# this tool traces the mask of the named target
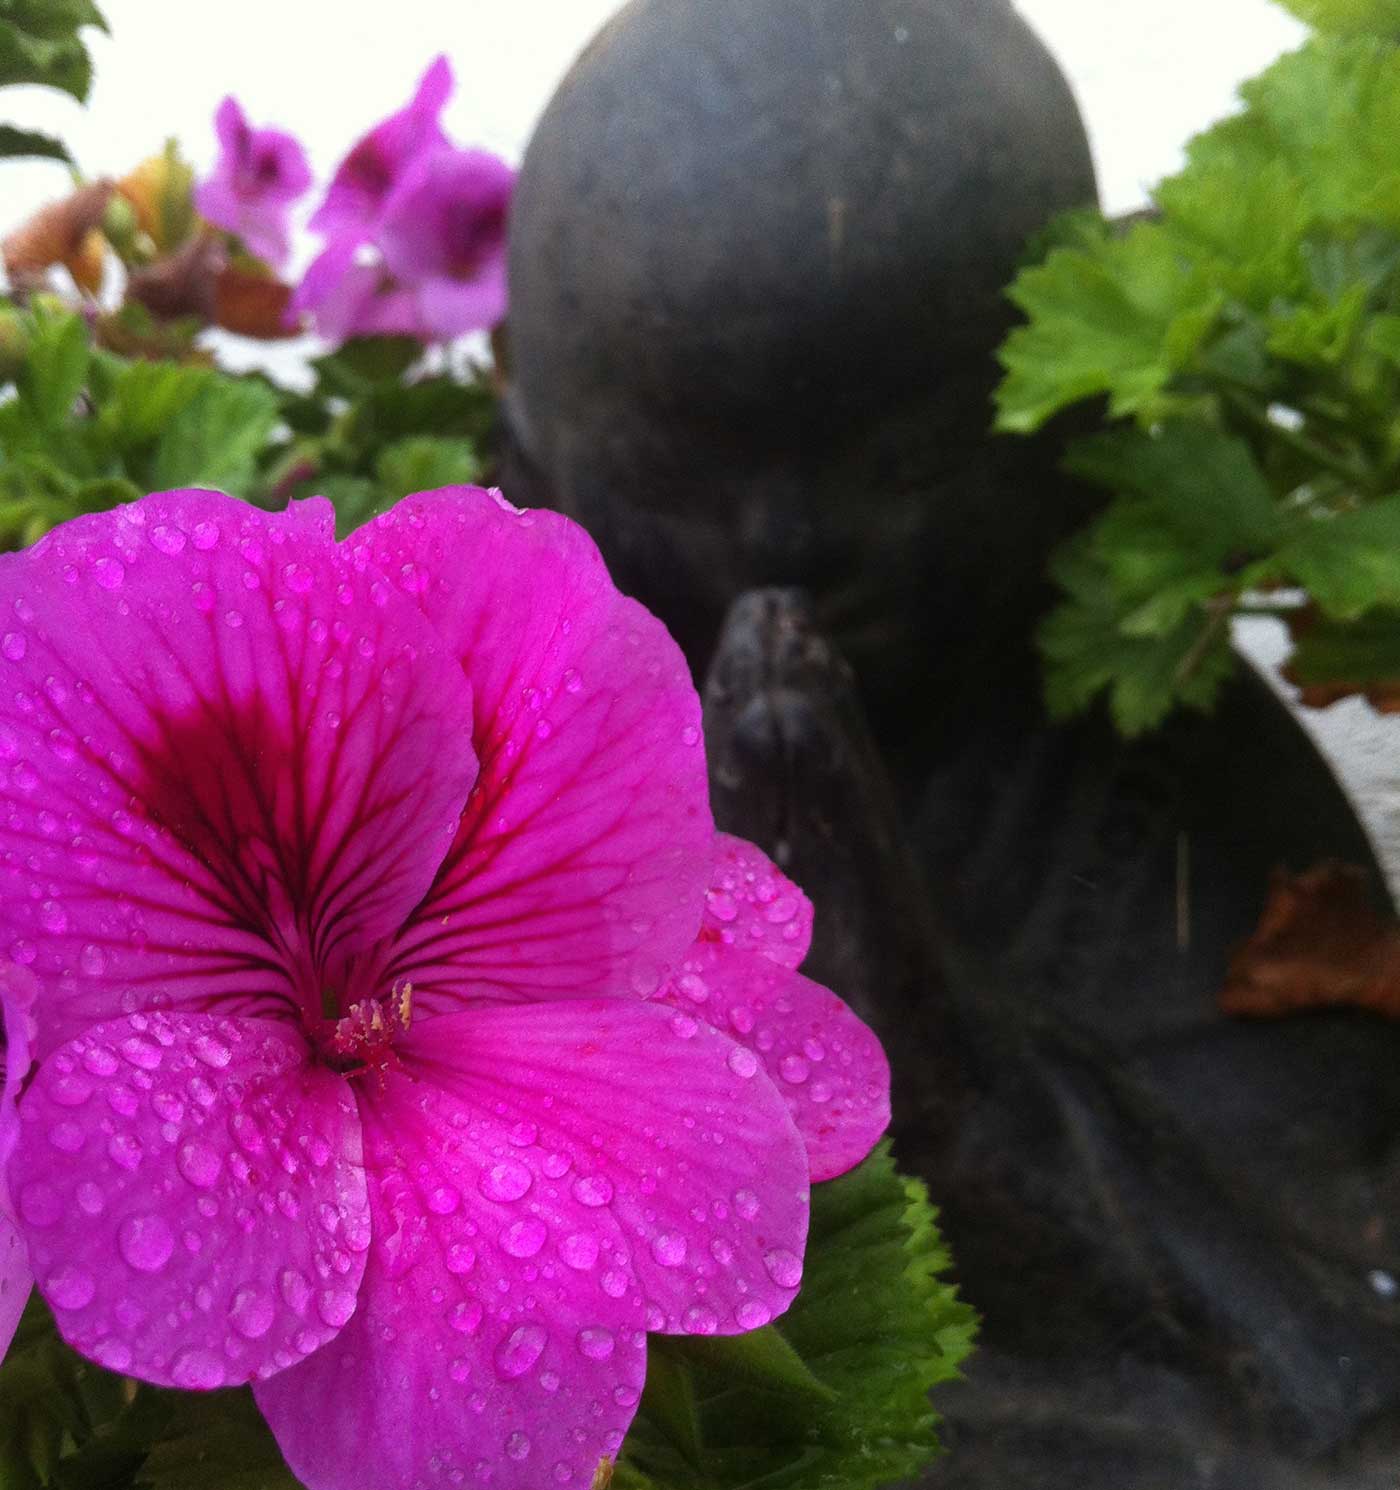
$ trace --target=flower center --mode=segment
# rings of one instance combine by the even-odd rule
[[[327,1064],[351,1077],[373,1071],[382,1081],[386,1072],[399,1066],[394,1044],[398,1036],[412,1028],[413,990],[411,983],[403,982],[395,985],[387,996],[362,999],[350,1005],[342,1016],[326,1020],[319,1043],[322,1057]]]

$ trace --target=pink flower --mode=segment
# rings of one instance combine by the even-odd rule
[[[6,1354],[33,1284],[27,1257],[5,1181],[6,1168],[18,1138],[17,1098],[28,1071],[33,1033],[31,1013],[37,986],[33,977],[13,964],[0,970],[0,1060],[0,1359]]]
[[[359,139],[337,169],[323,202],[309,221],[310,229],[332,240],[349,237],[358,241],[371,236],[381,219],[415,183],[431,151],[447,142],[439,124],[440,113],[455,85],[448,58],[439,55],[425,72],[410,102]]]
[[[444,148],[432,154],[421,177],[384,218],[378,239],[388,271],[411,292],[422,324],[435,340],[448,340],[473,330],[490,329],[504,319],[507,307],[506,227],[516,172],[498,157],[481,150]]]
[[[522,513],[474,488],[412,497],[341,545],[320,499],[271,516],[212,492],[173,492],[69,523],[0,565],[0,945],[39,981],[37,1071],[24,1091],[8,1176],[34,1275],[69,1343],[98,1362],[158,1383],[203,1389],[249,1381],[291,1467],[312,1490],[586,1483],[603,1455],[615,1455],[644,1385],[646,1332],[740,1333],[782,1313],[800,1285],[810,1174],[834,1174],[866,1152],[888,1119],[888,1071],[877,1041],[837,998],[791,971],[806,945],[811,908],[755,849],[712,832],[698,704],[681,655],[657,620],[615,591],[588,537],[556,513]]]
[[[288,226],[289,208],[310,186],[311,174],[302,146],[289,134],[275,129],[252,129],[235,98],[224,98],[215,116],[221,151],[214,173],[195,189],[195,206],[208,221],[238,236],[252,253],[277,267],[284,265],[289,255]]]

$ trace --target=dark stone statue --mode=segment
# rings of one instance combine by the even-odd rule
[[[1036,443],[989,437],[993,354],[1010,316],[1001,294],[1028,236],[1056,210],[1093,200],[1093,179],[1079,119],[1054,64],[1004,0],[635,0],[595,40],[562,86],[526,156],[513,223],[509,414],[511,494],[571,510],[597,535],[619,581],[667,619],[706,682],[706,725],[717,819],[763,843],[818,903],[812,973],[840,991],[882,1032],[896,1068],[897,1148],[940,1201],[965,1293],[985,1319],[967,1382],[940,1395],[951,1451],[925,1482],[963,1490],[1393,1490],[1400,1481],[1400,1306],[1376,1281],[1400,1274],[1400,1027],[1340,1012],[1253,1023],[1225,1018],[1215,1004],[1230,951],[1258,922],[1271,870],[1342,857],[1380,877],[1362,830],[1325,764],[1266,686],[1246,670],[1213,718],[1183,717],[1146,742],[1127,746],[1100,720],[1056,728],[1044,720],[1029,633],[1046,603],[1044,560],[1093,503],[1054,472],[1058,435]]]

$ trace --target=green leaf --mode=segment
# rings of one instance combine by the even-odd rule
[[[71,162],[71,157],[65,145],[58,138],[37,131],[27,130],[10,125],[0,124],[0,158],[45,158],[60,162]]]
[[[1319,37],[1279,61],[1240,90],[1249,107],[1250,125],[1273,155],[1288,164],[1316,221],[1345,229],[1358,224],[1382,223],[1393,230],[1400,229],[1400,159],[1393,145],[1400,132],[1400,50],[1371,38]]]
[[[322,495],[331,501],[335,509],[337,534],[342,538],[392,505],[392,498],[387,497],[381,487],[369,478],[333,473],[329,475],[311,478],[298,489],[298,496]]]
[[[1308,627],[1298,639],[1288,663],[1288,677],[1300,685],[1332,684],[1349,686],[1359,693],[1370,687],[1400,681],[1400,610],[1378,609],[1357,620],[1342,623],[1319,620]]]
[[[1315,29],[1342,35],[1370,35],[1400,37],[1400,0],[1278,0],[1283,6]]]
[[[300,1483],[286,1467],[274,1438],[267,1428],[248,1389],[200,1394],[177,1394],[166,1431],[153,1448],[136,1478],[137,1490],[300,1490]]]
[[[953,1377],[970,1348],[976,1318],[940,1277],[949,1265],[923,1185],[900,1179],[884,1144],[854,1172],[813,1189],[806,1278],[794,1307],[748,1348],[743,1367],[729,1347],[712,1339],[650,1341],[648,1387],[613,1482],[617,1490],[863,1490],[909,1479],[938,1452],[935,1418],[927,1400],[930,1388]],[[690,1378],[689,1390],[676,1380],[678,1369]]]
[[[84,26],[93,26],[105,32],[108,28],[103,14],[92,0],[0,0],[0,27],[10,26],[35,38],[58,40],[71,36]]]
[[[1323,512],[1314,513],[1300,533],[1279,551],[1279,567],[1308,590],[1312,599],[1325,614],[1337,620],[1352,620],[1378,606],[1400,607],[1400,496],[1392,496],[1355,510],[1335,515]]]
[[[0,21],[0,87],[18,84],[36,84],[66,92],[81,102],[86,100],[90,89],[92,73],[91,61],[85,45],[75,36],[63,35],[53,38],[29,34]]]
[[[1053,717],[1062,718],[1085,711],[1102,692],[1107,694],[1112,717],[1121,734],[1132,737],[1158,726],[1177,703],[1201,710],[1209,709],[1234,666],[1227,630],[1214,616],[1187,609],[1170,631],[1155,627],[1148,635],[1125,628],[1127,616],[1135,613],[1114,590],[1102,558],[1095,552],[1093,531],[1073,538],[1059,550],[1051,564],[1051,575],[1067,597],[1043,622],[1036,638],[1046,661],[1046,704]]]
[[[424,354],[423,344],[413,337],[375,336],[352,339],[327,356],[314,360],[312,364],[326,392],[354,398],[374,383],[399,381]]]
[[[388,493],[392,502],[405,495],[446,486],[472,484],[480,480],[483,467],[471,441],[442,439],[430,436],[413,436],[386,446],[380,454],[375,468],[379,485]]]
[[[278,421],[277,397],[260,382],[219,377],[207,384],[172,418],[156,445],[149,475],[150,489],[185,486],[208,486],[246,497],[252,487],[257,459]]]
[[[1183,255],[1179,244],[1156,224],[1140,223],[1122,238],[1108,238],[1090,249],[1058,249],[1041,265],[1021,271],[1008,293],[1029,320],[1010,334],[998,355],[1007,373],[996,393],[998,429],[1020,433],[1030,433],[1061,409],[1091,396],[1108,395],[1111,415],[1157,417],[1171,405],[1164,392],[1172,376],[1189,363],[1215,322],[1223,302],[1221,294]]]
[[[67,423],[86,379],[90,354],[87,328],[80,317],[64,312],[36,312],[32,317],[31,332],[24,365],[16,380],[19,397],[38,424],[51,431]]]

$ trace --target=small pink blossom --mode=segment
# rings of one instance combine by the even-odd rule
[[[291,135],[275,129],[252,129],[236,99],[229,97],[222,102],[214,118],[221,151],[213,174],[196,188],[194,201],[199,212],[210,222],[238,236],[251,253],[280,268],[289,256],[288,222],[291,205],[305,193],[312,178],[303,148]]]
[[[506,229],[515,171],[488,151],[450,146],[437,120],[453,85],[449,64],[440,56],[423,78],[412,102],[363,138],[342,163],[310,226],[328,240],[293,295],[288,316],[313,316],[317,332],[334,343],[362,335],[403,334],[428,342],[450,340],[469,331],[489,329],[504,319],[507,305]]]
[[[857,1163],[888,1122],[888,1070],[877,1040],[838,998],[796,973],[810,936],[811,906],[754,847],[713,833],[697,698],[679,651],[656,619],[616,591],[588,537],[556,513],[522,512],[475,488],[411,497],[342,544],[320,499],[271,515],[211,492],[175,492],[72,521],[0,568],[0,946],[38,987],[36,1070],[23,1091],[8,1179],[27,1260],[66,1340],[94,1361],[159,1384],[204,1389],[250,1382],[294,1473],[313,1490],[435,1490],[489,1476],[498,1490],[588,1482],[602,1456],[615,1456],[644,1386],[647,1332],[742,1333],[782,1314],[801,1286],[809,1181]],[[26,1063],[12,1023],[11,1075]]]

